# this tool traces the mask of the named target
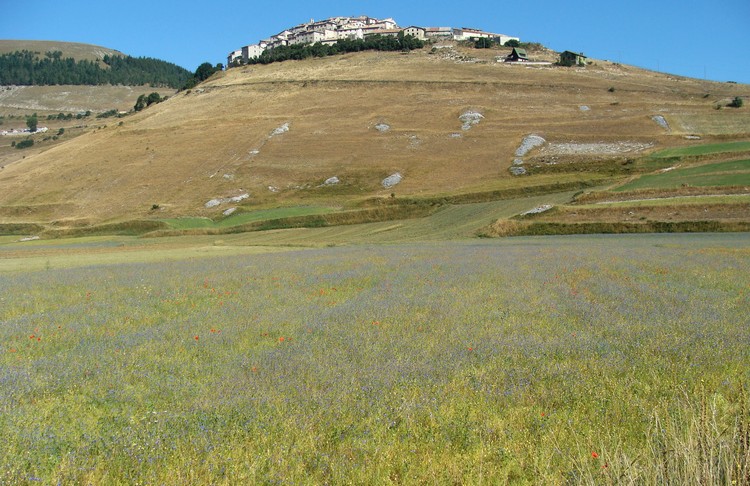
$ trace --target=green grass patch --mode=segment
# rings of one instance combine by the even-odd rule
[[[335,211],[335,209],[328,207],[300,206],[298,207],[291,207],[277,208],[236,213],[216,221],[208,218],[186,217],[166,219],[162,220],[170,226],[170,228],[183,230],[188,229],[215,228],[228,228],[254,222],[312,215],[327,214]]]
[[[679,168],[657,174],[646,174],[617,188],[616,191],[626,191],[651,188],[664,189],[688,186],[708,187],[713,186],[741,186],[750,184],[750,160],[739,160],[714,163],[691,167]]]
[[[750,141],[742,141],[740,142],[730,142],[683,147],[668,148],[651,154],[648,158],[669,158],[691,156],[696,156],[713,154],[735,152],[750,151]]]
[[[640,200],[601,202],[593,204],[583,204],[577,205],[574,207],[583,209],[609,207],[617,208],[622,207],[665,206],[683,205],[730,204],[736,204],[750,201],[750,194],[737,194],[733,195],[709,195],[673,197],[653,198]]]

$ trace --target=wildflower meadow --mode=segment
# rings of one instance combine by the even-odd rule
[[[364,245],[153,263],[106,264],[1,274],[0,283],[0,484],[750,484],[750,241],[746,234],[547,237],[387,245]]]

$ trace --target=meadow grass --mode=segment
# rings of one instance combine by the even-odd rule
[[[736,161],[728,161],[675,169],[657,174],[647,174],[618,187],[615,191],[626,191],[655,188],[664,189],[685,186],[713,187],[718,186],[741,186],[750,184],[750,160],[740,160]]]
[[[178,229],[209,228],[224,228],[241,225],[252,222],[285,218],[303,216],[325,214],[335,210],[329,207],[297,206],[299,207],[287,207],[249,211],[234,214],[217,221],[208,218],[186,217],[165,219],[161,221],[165,221],[171,228]]]
[[[0,282],[0,483],[121,484],[483,484],[514,483],[561,484],[748,484],[748,430],[750,245],[745,234],[530,238],[346,247],[156,263],[103,264],[7,274]]]
[[[661,150],[649,155],[649,158],[668,158],[690,156],[696,156],[732,152],[741,152],[750,150],[750,141],[741,141],[737,142],[728,142],[682,147],[675,147]]]
[[[669,196],[661,198],[646,198],[639,200],[607,201],[603,201],[591,204],[579,204],[575,207],[584,208],[611,207],[630,207],[653,206],[663,206],[701,204],[733,204],[747,202],[750,198],[750,194],[731,194],[729,195],[703,195]]]

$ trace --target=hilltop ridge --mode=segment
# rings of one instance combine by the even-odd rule
[[[393,18],[380,19],[367,16],[351,17],[338,16],[316,21],[314,19],[286,29],[254,44],[246,45],[229,53],[226,66],[237,66],[256,62],[276,49],[296,46],[317,44],[322,47],[328,47],[348,41],[360,41],[373,37],[411,37],[419,41],[474,41],[480,39],[489,40],[502,46],[512,40],[518,42],[521,38],[488,32],[474,28],[430,27],[422,27],[413,25],[401,28]]]

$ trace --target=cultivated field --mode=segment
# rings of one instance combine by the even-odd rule
[[[47,251],[47,266],[35,271],[3,265],[0,283],[0,483],[220,484],[497,484],[506,482],[548,484],[747,484],[750,479],[749,321],[750,243],[745,234],[580,236],[354,246],[203,258],[177,246],[180,239],[142,240],[144,245],[171,245],[178,261],[163,261],[156,252],[129,252],[129,239],[93,239],[29,243]],[[17,257],[18,245],[0,239],[0,258]],[[130,263],[105,263],[105,254],[129,255]]]

